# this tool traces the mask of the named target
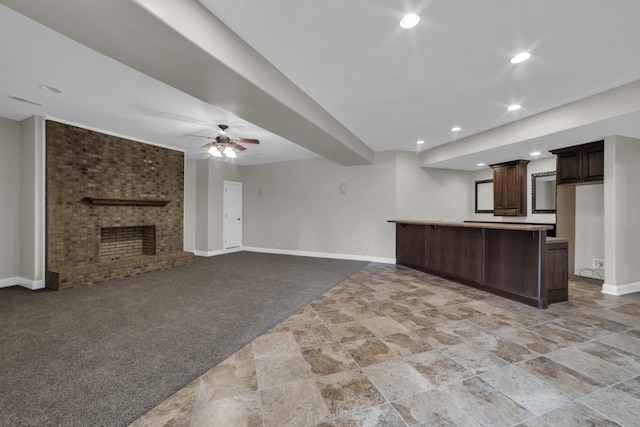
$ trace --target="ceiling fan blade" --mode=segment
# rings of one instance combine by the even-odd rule
[[[201,146],[201,148],[206,149],[204,150],[209,150],[213,145],[213,143],[211,142]]]
[[[206,136],[190,134],[185,134],[185,136],[189,136],[201,138],[211,139],[215,139],[215,137]]]
[[[255,139],[239,138],[234,138],[232,139],[236,142],[247,143],[255,144],[259,144],[259,140]]]
[[[247,149],[246,148],[240,145],[235,142],[229,142],[230,146],[239,151],[243,151]]]

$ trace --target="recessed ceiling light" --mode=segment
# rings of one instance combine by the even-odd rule
[[[419,15],[418,15],[414,13],[409,13],[402,18],[400,22],[400,26],[404,29],[409,29],[414,27],[419,23],[420,19]]]
[[[510,105],[507,109],[509,111],[515,111],[521,108],[521,105],[517,104],[512,104],[514,105]]]
[[[451,131],[456,132],[460,131],[461,129],[462,128],[457,126],[452,128],[451,127]]]
[[[417,143],[418,144],[420,145],[425,143],[425,141],[423,140],[418,140]]]
[[[54,87],[42,84],[40,84],[39,87],[44,90],[53,93],[58,94],[62,93],[60,92],[62,91]]]
[[[537,152],[533,152],[529,154],[532,156],[537,156],[541,155],[541,152],[535,151]]]
[[[478,163],[477,166],[486,166],[486,163]]]
[[[522,52],[513,57],[510,62],[514,64],[521,63],[527,60],[531,57],[531,54],[528,52]]]
[[[43,104],[39,102],[25,98],[19,96],[11,95],[10,94],[10,98],[19,101],[38,106],[43,106]]]

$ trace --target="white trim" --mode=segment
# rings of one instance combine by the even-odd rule
[[[242,250],[246,251],[264,253],[278,254],[298,256],[303,256],[321,258],[340,259],[364,261],[388,264],[396,264],[396,258],[376,257],[351,254],[343,254],[319,252],[301,251],[278,249],[242,246]]]
[[[208,257],[221,255],[231,253],[238,252],[244,250],[240,247],[235,247],[237,248],[224,249],[212,251],[194,251],[194,255],[204,257]]]
[[[159,147],[168,149],[175,151],[186,153],[187,150],[170,146],[147,140],[142,139],[119,133],[99,128],[76,122],[55,117],[53,116],[45,115],[41,116],[44,120],[48,120],[57,122],[69,125],[83,129],[100,133],[116,137]]]
[[[630,283],[618,285],[611,285],[604,283],[602,287],[602,293],[610,295],[619,296],[627,294],[636,292],[640,292],[640,282],[633,282],[635,283]]]
[[[45,280],[32,280],[20,277],[13,277],[11,278],[0,279],[0,288],[15,286],[21,286],[32,290],[43,289],[45,286]]]

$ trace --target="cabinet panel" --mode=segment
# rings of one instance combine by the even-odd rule
[[[528,160],[519,160],[510,162],[492,165],[494,186],[494,216],[526,216],[527,212],[527,206],[526,202],[527,198],[526,187],[527,168]]]
[[[599,181],[604,179],[604,147],[594,147],[582,151],[582,177],[583,181]]]
[[[549,151],[557,156],[557,165],[556,169],[557,185],[568,184],[578,184],[602,181],[604,177],[604,141],[596,141],[596,142]]]
[[[484,256],[484,230],[476,228],[456,228],[450,227],[428,226],[426,230],[426,265],[428,269],[440,272],[452,277],[478,283],[484,283]]]
[[[421,268],[425,268],[425,230],[426,226],[422,225],[406,224],[396,224],[396,253],[397,263]]]
[[[547,243],[547,291],[549,304],[568,300],[568,245],[565,241],[561,243]]]
[[[581,160],[580,151],[568,153],[559,154],[557,160],[557,169],[556,173],[558,182],[566,183],[579,182],[581,179]]]

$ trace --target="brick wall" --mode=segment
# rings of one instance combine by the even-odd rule
[[[88,265],[100,262],[101,229],[113,227],[155,227],[155,254],[165,254],[183,251],[183,196],[184,158],[181,152],[137,142],[52,121],[46,121],[46,246],[47,270],[68,267]],[[85,198],[126,199],[153,199],[170,200],[165,206],[94,205]]]

